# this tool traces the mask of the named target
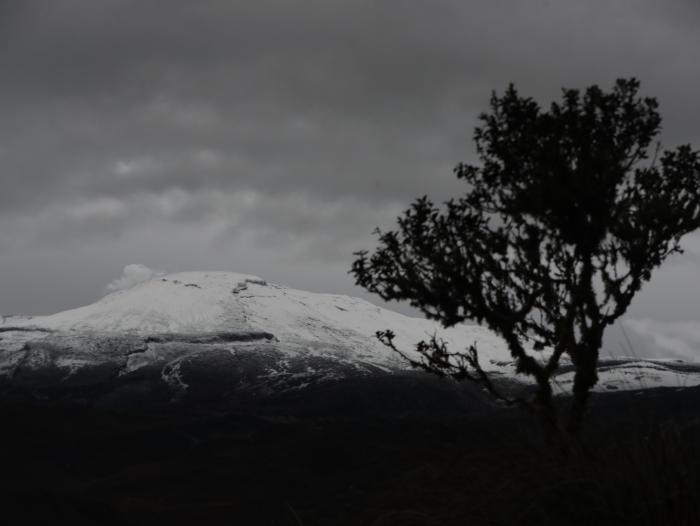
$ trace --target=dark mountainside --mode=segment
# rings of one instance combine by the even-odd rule
[[[700,487],[696,410],[700,389],[675,387],[697,384],[698,367],[692,363],[627,359],[601,361],[601,381],[584,428],[585,449],[564,456],[549,444],[537,419],[523,410],[498,405],[479,385],[444,379],[408,368],[372,338],[372,327],[396,326],[416,338],[432,327],[426,321],[398,315],[353,298],[307,293],[230,274],[197,273],[178,284],[166,276],[109,296],[92,305],[46,317],[5,317],[0,332],[1,507],[10,524],[149,525],[153,524],[274,525],[591,524],[700,524],[696,495]],[[491,356],[495,384],[501,392],[531,397],[534,386],[526,387],[499,357],[498,339],[474,326],[464,326],[451,334],[464,344],[476,340]],[[571,368],[565,365],[556,381],[565,386]],[[557,396],[554,402],[562,407],[571,401]],[[248,288],[233,286],[245,278]]]
[[[191,524],[281,525],[586,524],[695,524],[700,518],[700,509],[694,496],[700,488],[698,388],[617,392],[594,395],[586,433],[587,447],[581,459],[546,453],[541,430],[530,416],[519,410],[495,407],[483,393],[460,385],[459,393],[437,378],[418,376],[414,379],[357,379],[300,391],[259,407],[259,415],[209,411],[180,404],[151,409],[105,410],[68,404],[4,401],[0,407],[2,422],[2,513],[18,524]]]

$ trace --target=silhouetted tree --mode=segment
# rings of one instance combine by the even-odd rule
[[[374,253],[358,252],[351,271],[359,285],[387,300],[404,300],[447,327],[470,319],[486,325],[504,339],[520,373],[531,376],[538,386],[533,402],[549,423],[560,427],[552,402],[552,378],[565,354],[574,366],[573,398],[565,429],[575,433],[579,428],[591,389],[597,382],[597,362],[605,329],[624,313],[643,284],[671,253],[680,252],[679,239],[700,226],[700,154],[687,145],[661,153],[650,145],[661,128],[656,99],[639,97],[639,81],[620,79],[608,93],[593,85],[584,91],[564,89],[562,99],[545,111],[531,98],[521,97],[512,84],[502,96],[492,95],[489,112],[482,114],[474,135],[480,165],[459,164],[453,171],[467,186],[466,194],[436,207],[426,196],[419,199],[399,218],[397,231],[379,232],[379,246]],[[416,345],[421,357],[412,364],[438,374],[481,382],[494,394],[502,397],[478,362],[478,349],[452,350],[436,337]],[[392,331],[382,331],[376,335],[397,352]]]

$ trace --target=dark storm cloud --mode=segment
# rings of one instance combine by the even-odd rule
[[[168,270],[217,267],[262,274],[279,282],[313,288],[312,276],[328,290],[353,291],[346,273],[352,251],[368,245],[373,225],[386,225],[413,197],[427,193],[440,200],[461,189],[450,170],[458,161],[475,159],[471,139],[477,114],[486,108],[491,89],[503,90],[509,81],[544,103],[559,96],[559,87],[610,86],[616,77],[639,76],[645,93],[658,97],[664,119],[664,144],[700,143],[697,54],[700,44],[700,4],[694,1],[655,2],[651,0],[560,1],[360,0],[167,0],[0,0],[0,161],[3,185],[0,194],[0,310],[36,310],[86,302],[101,278],[105,284],[128,263],[140,262]],[[41,294],[45,276],[59,276],[50,299]]]
[[[639,75],[663,103],[671,138],[694,139],[698,134],[685,117],[697,83],[691,59],[699,41],[682,4],[665,12],[640,2],[563,3],[533,2],[305,1],[207,2],[67,1],[57,2],[16,2],[5,8],[9,28],[0,55],[5,71],[1,89],[4,120],[1,138],[7,179],[14,183],[4,195],[7,205],[48,196],[25,191],[25,185],[38,185],[56,192],[96,194],[182,187],[252,187],[273,192],[303,189],[329,197],[356,195],[369,199],[404,198],[427,192],[444,196],[458,188],[449,172],[453,164],[472,155],[470,137],[476,113],[485,107],[489,92],[515,80],[523,91],[549,99],[563,85],[610,84],[616,76]],[[140,177],[120,178],[112,171],[117,162],[144,159],[163,161],[161,169]],[[221,163],[204,167],[190,161],[203,151],[219,153]]]

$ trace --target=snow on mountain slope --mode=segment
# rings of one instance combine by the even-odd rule
[[[141,334],[164,332],[212,332],[218,330],[238,331],[247,329],[243,320],[242,306],[236,300],[233,289],[248,280],[260,280],[254,277],[239,274],[190,272],[155,278],[126,289],[112,292],[93,304],[47,316],[35,317],[27,323],[56,330],[71,331],[123,332]]]
[[[381,308],[361,299],[340,295],[312,293],[269,283],[256,276],[223,272],[183,272],[155,278],[128,289],[110,293],[93,304],[47,316],[22,319],[9,318],[4,321],[5,326],[39,327],[56,331],[110,333],[142,335],[169,333],[184,333],[188,334],[262,332],[271,333],[278,341],[296,344],[308,343],[317,346],[340,345],[346,350],[354,350],[370,361],[401,366],[405,363],[375,339],[374,333],[379,330],[392,329],[397,335],[396,343],[408,351],[417,342],[436,332],[454,348],[462,349],[477,341],[485,363],[491,360],[506,361],[510,359],[502,340],[482,327],[464,325],[444,330],[433,321],[410,317]]]
[[[187,272],[155,277],[124,290],[112,292],[93,304],[47,316],[11,316],[0,319],[0,379],[35,390],[71,386],[101,390],[106,397],[136,387],[158,393],[164,383],[172,393],[228,393],[233,391],[276,392],[292,390],[333,379],[401,372],[410,368],[405,360],[376,340],[375,331],[390,329],[396,334],[395,343],[408,354],[418,358],[412,346],[436,333],[453,350],[461,350],[476,343],[482,366],[498,378],[529,382],[516,373],[503,340],[485,328],[463,324],[445,330],[433,321],[405,316],[354,297],[307,292],[269,283],[256,276],[223,272]],[[700,369],[695,365],[661,360],[623,360],[601,360],[599,390],[626,390],[665,386],[676,387],[700,385]],[[569,392],[573,376],[570,364],[565,364],[556,382],[558,392]]]

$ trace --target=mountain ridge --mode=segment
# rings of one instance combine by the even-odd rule
[[[222,272],[184,272],[155,277],[122,290],[112,292],[92,304],[46,316],[7,316],[0,321],[0,384],[5,393],[22,393],[29,396],[77,398],[85,402],[136,403],[144,397],[156,397],[160,400],[239,400],[244,396],[266,396],[349,379],[411,374],[409,363],[375,339],[376,331],[390,329],[396,334],[396,344],[411,357],[418,358],[413,345],[435,333],[452,349],[464,349],[476,343],[482,365],[498,382],[525,386],[528,379],[518,376],[503,340],[486,328],[466,324],[444,329],[434,321],[406,316],[377,306],[365,300],[344,295],[312,293],[271,283],[255,275]],[[680,387],[700,384],[700,370],[690,364],[661,360],[616,360],[601,360],[599,391],[637,389],[662,386]],[[567,391],[574,372],[565,364],[556,382],[560,392]]]

